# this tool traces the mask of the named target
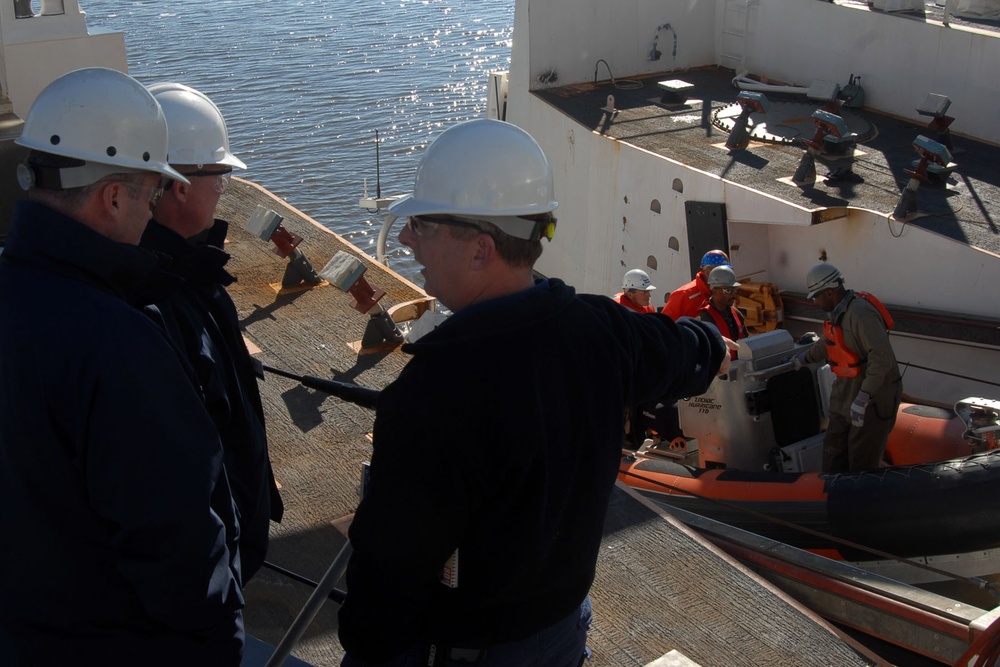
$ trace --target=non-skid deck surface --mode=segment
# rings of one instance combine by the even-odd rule
[[[614,494],[594,587],[595,620],[590,639],[593,667],[643,665],[674,649],[705,667],[720,665],[869,665],[831,633],[757,579],[620,488]],[[239,279],[230,289],[248,338],[261,352],[257,355],[265,364],[292,372],[348,381],[382,389],[403,367],[407,357],[398,351],[381,355],[359,355],[346,343],[359,341],[368,318],[350,308],[351,298],[330,285],[280,296],[271,285],[280,282],[286,261],[270,252],[270,245],[242,229],[249,214],[261,203],[283,215],[288,230],[305,238],[299,247],[319,270],[339,249],[351,252],[366,262],[369,282],[387,292],[386,306],[423,297],[417,287],[383,269],[353,247],[253,184],[234,179],[218,213],[232,224],[226,249],[233,257],[228,267]],[[369,458],[373,412],[306,388],[290,379],[269,375],[261,385],[273,466],[286,506],[282,524],[272,524],[270,561],[316,581],[321,578],[345,541],[331,522],[354,511],[361,463]],[[276,646],[311,592],[311,588],[264,568],[246,587],[246,628],[257,638]],[[338,665],[343,653],[336,636],[336,603],[327,602],[292,654],[314,665]]]
[[[287,262],[270,251],[274,245],[246,232],[243,226],[258,203],[278,212],[288,230],[305,238],[298,247],[319,271],[337,251],[348,251],[364,261],[369,283],[388,292],[381,303],[387,307],[424,296],[417,288],[385,270],[340,238],[254,184],[234,179],[216,215],[231,222],[226,249],[232,256],[228,267],[238,281],[228,288],[240,315],[245,337],[262,351],[257,356],[264,364],[298,374],[347,381],[382,389],[400,372],[406,360],[402,353],[360,355],[347,344],[360,341],[369,317],[351,308],[352,298],[331,285],[279,295],[273,285],[280,284]],[[307,388],[293,380],[269,374],[261,385],[272,463],[285,505],[285,520],[272,526],[268,560],[317,582],[343,545],[344,539],[330,522],[355,510],[361,463],[371,458],[370,434],[375,412]],[[246,585],[246,630],[266,642],[276,646],[312,589],[264,568]],[[317,665],[338,665],[343,652],[336,638],[336,604],[327,602],[293,654]]]
[[[673,649],[704,667],[811,666],[858,666],[876,663],[863,657],[802,608],[676,522],[652,508],[633,491],[621,485],[612,496],[596,578],[591,592],[595,620],[588,642],[594,650],[594,664],[622,666],[645,665]]]

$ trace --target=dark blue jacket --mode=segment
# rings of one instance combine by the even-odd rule
[[[242,337],[236,309],[225,288],[236,280],[225,268],[230,256],[223,249],[229,223],[218,219],[202,240],[193,244],[172,230],[154,221],[147,226],[140,245],[169,256],[168,271],[184,279],[183,286],[151,309],[153,318],[162,323],[176,346],[181,349],[193,369],[207,408],[221,436],[227,474],[240,515],[240,545],[241,569],[244,585],[261,566],[267,553],[270,520],[280,521],[283,507],[274,479],[268,454],[263,411],[254,364]]]
[[[155,294],[154,254],[112,241],[36,202],[19,202],[0,263],[0,507],[0,663],[7,665],[101,664],[110,665],[238,665],[243,641],[236,518],[217,433],[190,378],[164,334],[134,306]]]
[[[687,319],[676,324],[665,315],[633,313],[606,297],[580,296],[559,280],[548,280],[527,291],[465,308],[421,339],[402,348],[414,356],[397,379],[381,393],[377,406],[370,485],[349,529],[354,551],[347,572],[348,597],[339,614],[339,639],[353,658],[377,663],[424,640],[473,649],[525,638],[567,616],[583,601],[593,580],[607,506],[620,463],[624,408],[663,398],[696,395],[706,390],[727,351],[713,325]],[[458,549],[458,587],[442,585],[442,565]]]

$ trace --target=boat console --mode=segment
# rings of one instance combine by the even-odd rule
[[[794,355],[817,340],[816,334],[806,334],[795,341],[787,330],[780,329],[740,339],[738,355],[728,374],[714,381],[706,393],[678,401],[679,424],[684,436],[669,443],[667,455],[700,468],[713,469],[722,468],[752,471],[795,472],[820,471],[830,392],[835,377],[827,364],[794,364]],[[908,465],[949,459],[1000,448],[1000,401],[971,397],[957,402],[953,411],[926,405],[902,404],[885,453],[890,465]]]
[[[728,374],[716,380],[705,394],[678,401],[680,425],[687,439],[687,453],[698,452],[698,466],[705,468],[734,468],[759,471],[773,469],[775,460],[781,460],[773,450],[777,448],[793,448],[796,469],[819,469],[822,456],[822,435],[832,376],[827,366],[802,366],[796,369],[791,359],[797,351],[814,340],[811,336],[797,343],[787,330],[778,329],[739,340],[740,348]]]

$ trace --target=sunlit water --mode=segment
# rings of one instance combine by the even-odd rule
[[[173,80],[190,85],[209,95],[227,117],[232,151],[249,165],[243,174],[373,255],[381,220],[357,206],[367,184],[369,196],[376,195],[375,129],[379,130],[382,196],[408,193],[422,149],[449,124],[485,114],[487,72],[509,68],[514,0],[396,0],[392,2],[344,0],[188,0],[184,2],[81,0],[90,27],[124,31],[131,74],[146,84]],[[387,251],[394,269],[415,280],[417,267],[392,233]]]

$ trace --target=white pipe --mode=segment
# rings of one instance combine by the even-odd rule
[[[807,94],[810,88],[806,87],[778,85],[774,84],[764,84],[742,75],[738,75],[732,79],[733,85],[743,90],[766,92],[786,93],[797,94]]]

